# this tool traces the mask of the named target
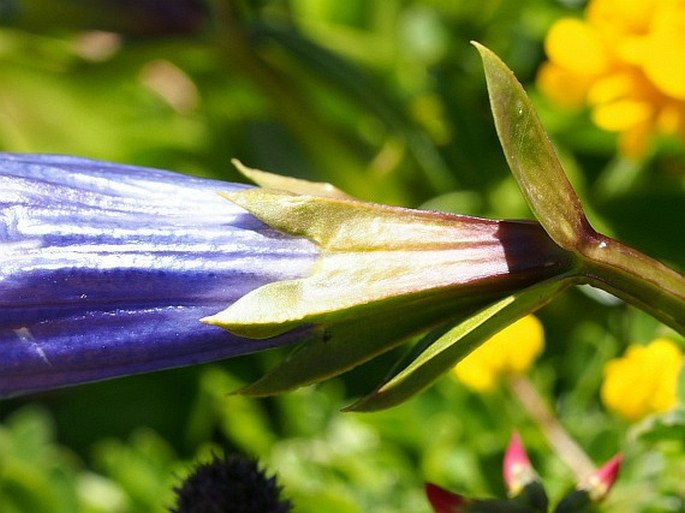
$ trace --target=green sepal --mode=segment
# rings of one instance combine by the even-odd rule
[[[528,222],[498,221],[374,204],[343,198],[292,194],[285,191],[254,188],[225,196],[277,230],[313,241],[321,251],[310,276],[267,284],[245,295],[225,310],[202,320],[246,337],[265,338],[278,335],[302,324],[331,325],[383,310],[397,299],[409,303],[428,294],[436,303],[455,296],[472,298],[468,301],[479,302],[495,293],[503,294],[551,276],[564,273],[573,265],[568,253],[555,245],[537,224]]]
[[[422,348],[418,354],[411,354],[407,365],[377,390],[348,407],[345,411],[373,411],[387,408],[397,405],[430,386],[433,382],[486,340],[521,317],[536,310],[551,300],[568,287],[576,283],[576,279],[571,277],[556,277],[507,296],[489,305],[460,322],[428,346]]]
[[[409,302],[403,301],[388,302],[380,311],[360,308],[357,316],[345,322],[315,327],[309,336],[279,364],[256,382],[238,391],[242,394],[254,396],[274,395],[336,376],[402,344],[410,337],[444,321],[467,316],[488,302],[484,297],[475,302],[467,297],[436,302],[426,297]]]
[[[232,159],[231,162],[241,174],[259,186],[265,189],[270,189],[283,191],[297,194],[336,198],[351,198],[348,194],[329,183],[323,182],[314,182],[276,174],[248,167],[236,159]]]
[[[525,91],[512,72],[500,58],[486,47],[474,42],[482,58],[493,115],[499,139],[509,166],[535,216],[553,240],[564,249],[575,250],[582,243],[585,231],[590,229],[579,199],[562,168],[556,153]]]

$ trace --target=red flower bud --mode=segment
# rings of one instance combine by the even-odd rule
[[[425,489],[426,495],[435,513],[463,513],[470,502],[462,496],[448,491],[432,483],[425,483]]]

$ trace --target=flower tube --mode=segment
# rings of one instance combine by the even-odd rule
[[[118,376],[215,360],[290,343],[302,334],[292,333],[265,340],[249,340],[200,322],[199,318],[216,313],[253,289],[273,281],[300,277],[309,274],[317,253],[315,246],[305,239],[288,236],[271,229],[217,193],[240,191],[247,186],[185,176],[176,173],[61,156],[0,154],[0,397]]]
[[[0,157],[0,243],[4,249],[0,255],[0,393],[4,396],[224,358],[298,341],[303,344],[285,364],[295,376],[270,375],[285,389],[316,381],[351,368],[440,323],[463,316],[501,296],[555,276],[564,275],[571,265],[567,253],[553,243],[537,223],[490,220],[359,202],[326,185],[281,178],[253,170],[243,170],[267,188],[262,189],[184,176],[164,171],[117,165],[70,157],[4,155]]]

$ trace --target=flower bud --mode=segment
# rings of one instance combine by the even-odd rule
[[[448,491],[432,483],[425,483],[425,489],[426,495],[435,513],[462,513],[466,511],[466,508],[469,502],[465,497]]]
[[[510,496],[516,496],[522,491],[524,487],[532,482],[539,480],[538,476],[531,464],[520,437],[519,433],[514,433],[506,450],[503,462],[503,474],[505,485]]]
[[[588,491],[590,497],[593,502],[598,502],[602,500],[607,496],[617,479],[623,459],[623,454],[617,454],[595,472],[589,476],[585,482],[581,483],[580,488]]]

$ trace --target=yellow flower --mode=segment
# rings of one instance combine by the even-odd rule
[[[496,385],[500,376],[506,374],[521,374],[525,372],[544,348],[544,332],[543,327],[539,320],[532,315],[528,315],[507,327],[488,340],[453,368],[453,373],[463,384],[476,391],[482,392],[492,390]]]
[[[678,377],[683,363],[683,353],[675,343],[665,338],[658,338],[646,346],[636,345],[630,346],[623,357],[614,359],[608,362],[604,370],[604,379],[601,389],[601,399],[608,408],[630,421],[636,421],[650,414],[667,411],[673,408],[678,403],[677,392]]]
[[[685,141],[685,17],[685,0],[591,0],[587,8],[585,19],[564,18],[556,22],[547,34],[545,47],[549,60],[541,67],[537,79],[539,89],[553,101],[563,106],[577,107],[587,104],[591,107],[593,122],[605,130],[619,132],[621,151],[628,156],[639,157],[646,151],[650,138],[654,133],[675,134]]]

